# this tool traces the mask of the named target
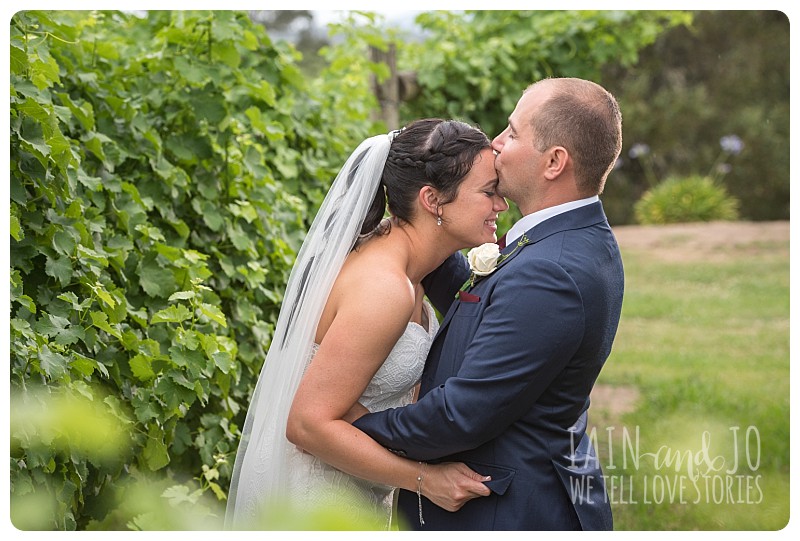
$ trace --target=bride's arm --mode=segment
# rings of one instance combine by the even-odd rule
[[[484,478],[461,464],[426,466],[422,474],[422,464],[395,455],[343,419],[357,402],[372,377],[389,354],[394,344],[405,329],[414,304],[413,290],[383,280],[379,283],[359,283],[357,288],[342,288],[338,291],[337,310],[314,358],[303,377],[290,410],[286,436],[292,443],[344,472],[374,482],[417,491],[419,475],[423,474],[422,493],[438,505],[449,510],[456,510],[470,499],[491,493],[482,482]]]
[[[359,402],[356,402],[348,411],[342,419],[352,424],[358,419],[369,412],[369,410]],[[412,396],[411,403],[416,402],[419,396],[420,384],[418,383],[414,385],[412,392]]]
[[[369,412],[369,410],[357,401],[343,417],[343,420],[351,424],[361,417]]]

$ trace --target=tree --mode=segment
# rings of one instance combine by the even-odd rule
[[[329,44],[326,32],[315,25],[313,12],[306,10],[258,10],[249,12],[250,17],[256,22],[264,26],[269,34],[274,38],[290,42],[303,55],[298,64],[305,74],[311,77],[317,76],[325,66],[324,60],[319,54],[319,50]]]
[[[641,59],[636,66],[610,65],[605,71],[603,82],[618,96],[624,115],[623,166],[614,172],[605,201],[616,221],[624,223],[632,220],[632,205],[649,185],[639,162],[629,153],[636,144],[648,144],[657,178],[706,173],[719,155],[721,138],[730,135],[737,135],[744,143],[742,151],[729,165],[724,181],[728,192],[741,202],[742,218],[757,220],[789,219],[789,20],[779,11],[698,11],[691,27],[675,27],[641,52]]]

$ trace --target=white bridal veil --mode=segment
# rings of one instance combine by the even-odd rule
[[[225,529],[252,527],[266,505],[280,500],[285,494],[289,477],[288,466],[292,445],[285,437],[288,413],[310,354],[319,320],[335,279],[358,237],[362,223],[377,191],[392,139],[397,132],[375,136],[361,143],[348,159],[334,181],[304,241],[290,275],[275,331],[248,410],[234,466],[225,519]]]

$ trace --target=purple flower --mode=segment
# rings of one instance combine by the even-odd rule
[[[729,164],[725,163],[720,163],[722,164],[717,165],[716,169],[717,173],[722,174],[720,175],[725,175],[731,172],[732,168],[733,167]]]
[[[632,159],[637,159],[640,157],[648,155],[650,152],[650,148],[647,144],[641,143],[637,143],[632,146],[629,150],[629,157]]]
[[[720,145],[723,151],[733,155],[738,155],[742,151],[744,147],[744,143],[738,136],[734,135],[725,135],[720,140]]]

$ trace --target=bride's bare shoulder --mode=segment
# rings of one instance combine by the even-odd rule
[[[415,304],[415,290],[406,274],[400,258],[390,250],[372,248],[368,250],[364,249],[352,252],[339,272],[325,306],[319,325],[317,337],[318,343],[323,339],[334,319],[338,319],[346,325],[357,325],[366,320],[374,328],[382,327],[390,338],[404,329],[413,312]]]
[[[340,272],[335,287],[351,295],[358,291],[371,295],[379,294],[385,299],[393,299],[388,302],[402,302],[409,298],[413,305],[414,295],[414,288],[406,273],[405,262],[392,248],[388,243],[368,243],[361,249],[350,254]]]

